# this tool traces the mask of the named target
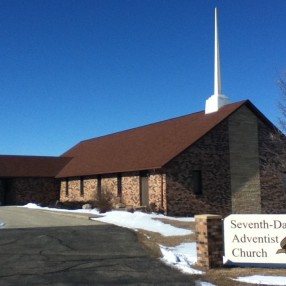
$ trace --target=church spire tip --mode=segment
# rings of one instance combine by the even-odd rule
[[[220,53],[219,37],[218,20],[218,10],[216,6],[215,8],[215,28],[214,59],[214,93],[211,97],[207,99],[206,103],[205,114],[210,113],[218,111],[219,108],[225,105],[230,103],[230,99],[222,94],[221,74]]]

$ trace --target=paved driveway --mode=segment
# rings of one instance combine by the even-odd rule
[[[162,264],[160,260],[149,256],[137,241],[136,234],[132,231],[111,225],[90,221],[86,218],[64,216],[57,214],[44,213],[40,211],[20,208],[6,207],[0,207],[0,221],[7,223],[7,228],[0,230],[0,285],[105,285],[194,285],[190,277],[182,274]],[[24,228],[13,228],[13,224],[17,227],[21,226],[17,221],[17,216],[20,221],[25,219]]]

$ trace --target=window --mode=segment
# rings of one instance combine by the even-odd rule
[[[195,194],[200,195],[202,194],[202,172],[199,170],[194,170],[192,173],[193,182],[193,186],[194,192]]]
[[[69,194],[69,180],[70,179],[66,178],[66,183],[65,188],[66,186],[65,190],[65,194],[68,198]]]
[[[97,193],[100,197],[101,193],[101,189],[102,189],[101,183],[102,179],[101,175],[98,175],[97,180]]]
[[[122,175],[119,173],[117,176],[117,194],[120,198],[122,195]]]
[[[82,177],[80,177],[80,196],[84,196],[84,178]]]

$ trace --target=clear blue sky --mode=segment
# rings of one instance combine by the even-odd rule
[[[0,131],[1,135],[0,154],[37,155],[60,155],[79,141],[203,110],[205,101],[213,92],[214,7],[218,6],[220,35],[223,92],[234,102],[249,99],[276,125],[279,114],[277,103],[280,93],[276,82],[286,69],[286,0],[213,0],[35,0],[0,0],[0,88],[1,94],[0,117]]]

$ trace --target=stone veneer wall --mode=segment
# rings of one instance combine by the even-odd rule
[[[232,213],[261,213],[260,175],[259,164],[258,135],[257,116],[246,107],[244,105],[229,118],[229,137],[230,159],[231,181],[232,207]]]
[[[286,213],[286,202],[285,169],[286,153],[285,155],[286,148],[286,144],[285,139],[281,140],[277,138],[277,130],[272,129],[259,120],[258,122],[259,138],[260,167],[261,203],[261,212],[266,214],[277,213]]]
[[[65,180],[61,180],[60,185],[60,201],[63,202],[69,201],[70,197],[69,199],[69,196],[66,195],[66,182]]]
[[[166,194],[166,175],[159,172],[154,171],[150,173],[148,181],[149,187],[149,204],[153,203],[156,205],[157,209],[165,210],[165,212],[167,207]]]
[[[123,202],[126,206],[135,207],[139,207],[140,205],[140,179],[138,171],[133,173],[124,173],[122,177],[122,204]]]
[[[97,192],[98,185],[98,181],[96,177],[92,176],[90,177],[85,177],[83,181],[83,194],[84,192],[83,199],[85,201],[91,201],[95,200]]]
[[[120,200],[117,195],[118,195],[117,179],[117,175],[103,175],[101,181],[101,186],[102,190],[106,190],[112,193],[112,194],[114,198],[114,203],[118,203]]]
[[[139,172],[131,172],[129,173],[122,173],[122,194],[120,198],[118,195],[117,174],[103,175],[102,174],[101,185],[102,190],[107,190],[113,193],[114,198],[114,204],[121,202],[128,206],[136,208],[140,206],[140,176]],[[84,187],[83,191],[84,195],[80,195],[80,177],[69,178],[68,183],[68,195],[66,195],[66,180],[61,180],[60,201],[63,202],[86,202],[94,200],[97,192],[97,187],[98,181],[96,176],[92,177],[83,177],[83,181]],[[154,203],[160,208],[162,204],[161,199],[163,196],[163,204],[166,208],[166,179],[164,175],[158,174],[155,172],[151,172],[148,179],[149,189],[149,203]]]
[[[5,190],[6,194],[5,197],[6,201],[5,204],[10,205],[23,205],[31,202],[44,205],[54,204],[59,198],[60,182],[53,178],[12,178],[8,179],[5,179],[6,183],[5,184],[7,189]]]
[[[80,194],[80,178],[70,178],[68,182],[68,194],[69,200],[74,201],[76,200],[83,201]]]
[[[81,181],[81,177],[68,178],[68,192],[66,192],[66,186],[67,182],[66,179],[62,179],[60,189],[60,202],[90,202],[95,200],[97,194],[97,190],[98,182],[97,176],[88,176],[82,177],[83,187],[83,192],[81,195],[80,187]],[[109,177],[104,176],[106,177],[102,177],[101,185],[102,189],[106,189],[110,190],[113,194],[117,196],[117,178],[113,176]]]
[[[95,200],[95,198],[97,190],[97,179],[98,178],[90,176],[92,177],[87,177],[83,178],[83,194],[80,193],[80,177],[71,178],[68,180],[68,184],[69,188],[68,191],[68,195],[66,195],[66,180],[62,180],[61,182],[60,191],[60,201],[63,202],[87,202]]]
[[[207,213],[218,214],[227,214],[231,213],[230,177],[229,160],[228,129],[228,122],[224,121],[217,126],[195,144],[187,149],[182,153],[166,165],[164,169],[167,178],[166,181],[167,213],[170,215],[191,215]],[[202,194],[197,196],[194,192],[192,174],[196,170],[202,171]]]

